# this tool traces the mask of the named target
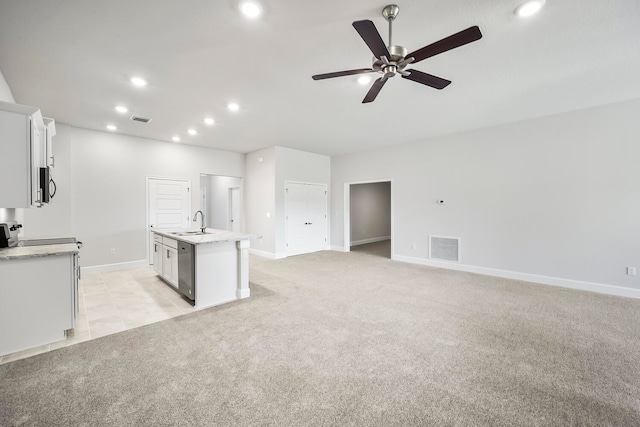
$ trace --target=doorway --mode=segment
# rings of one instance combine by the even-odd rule
[[[190,227],[190,219],[191,203],[190,192],[191,182],[187,179],[157,178],[153,178],[147,177],[147,236],[148,258],[149,265],[153,263],[153,238],[152,233],[153,229],[166,229],[175,228],[186,229]]]
[[[393,233],[392,184],[391,180],[345,183],[345,232],[344,239],[346,252],[353,251],[393,259],[392,239]]]
[[[240,232],[241,228],[241,186],[242,178],[236,177],[204,174],[200,174],[201,200],[201,209],[205,215],[205,223],[208,228],[212,228],[231,231]]]

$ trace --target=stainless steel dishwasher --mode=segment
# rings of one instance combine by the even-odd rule
[[[178,280],[179,284],[178,288],[181,293],[190,300],[195,301],[195,245],[179,241],[178,242]]]

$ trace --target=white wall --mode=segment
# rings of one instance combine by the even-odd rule
[[[192,211],[200,209],[200,173],[243,177],[244,173],[244,155],[230,152],[132,137],[71,127],[58,126],[62,131],[61,140],[70,139],[70,178],[66,184],[62,176],[58,186],[59,195],[70,192],[70,209],[71,233],[85,244],[80,254],[83,267],[146,260],[146,178],[152,176],[190,179],[192,184]],[[44,209],[29,217],[24,226],[50,234],[67,233],[65,222],[58,222],[59,216],[54,209],[48,211]],[[61,166],[56,165],[56,177],[62,174]],[[115,249],[117,254],[111,255],[110,250]],[[65,200],[56,198],[56,204]]]
[[[0,72],[0,101],[7,102],[15,103],[15,100],[9,86],[4,77],[1,71]]]
[[[350,186],[350,229],[351,245],[363,244],[390,238],[391,234],[391,187],[390,182],[379,182],[375,183],[354,184]]]
[[[461,237],[461,264],[450,267],[497,274],[504,272],[525,273],[528,280],[552,282],[544,277],[639,289],[640,278],[626,275],[625,266],[640,267],[640,167],[636,164],[640,158],[640,99],[627,102],[428,140],[420,143],[406,144],[332,158],[332,171],[332,246],[344,246],[343,223],[343,183],[390,178],[394,180],[394,247],[396,259],[428,264],[428,235]],[[437,199],[445,199],[446,205],[436,204]]]
[[[246,232],[262,237],[251,241],[251,251],[272,257],[275,253],[275,147],[269,148],[246,154],[245,159],[244,201],[246,216]]]
[[[246,178],[245,182],[247,213],[247,232],[263,237],[259,240],[252,241],[252,252],[267,256],[280,258],[285,256],[286,249],[285,232],[285,185],[286,181],[325,184],[329,188],[330,180],[330,157],[277,146],[246,154]],[[257,161],[262,158],[262,162]]]

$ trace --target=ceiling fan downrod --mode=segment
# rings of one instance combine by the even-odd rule
[[[388,50],[391,55],[391,58],[382,57],[378,60],[374,59],[373,68],[381,72],[386,79],[393,77],[397,73],[404,75],[410,74],[403,69],[414,59],[404,59],[408,51],[402,46],[394,46],[392,41],[393,39],[392,24],[399,12],[399,6],[392,4],[384,7],[382,11],[382,15],[388,23],[389,31],[389,37]]]
[[[390,48],[393,44],[392,41],[392,23],[398,15],[399,11],[399,6],[395,5],[396,4],[392,4],[386,6],[382,11],[383,17],[388,21],[389,33],[389,41],[388,45]]]

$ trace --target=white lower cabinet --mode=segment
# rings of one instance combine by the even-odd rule
[[[179,286],[178,285],[178,254],[177,249],[165,246],[164,251],[166,258],[163,259],[163,277],[171,284],[175,287]]]
[[[163,272],[163,250],[162,237],[154,234],[154,241],[153,264],[154,270],[156,274],[162,276]]]
[[[0,355],[11,353],[65,339],[65,331],[75,327],[78,299],[78,272],[77,253],[35,257],[27,257],[0,261]]]
[[[168,283],[177,289],[178,286],[178,261],[177,240],[155,234],[154,235],[154,271]]]

